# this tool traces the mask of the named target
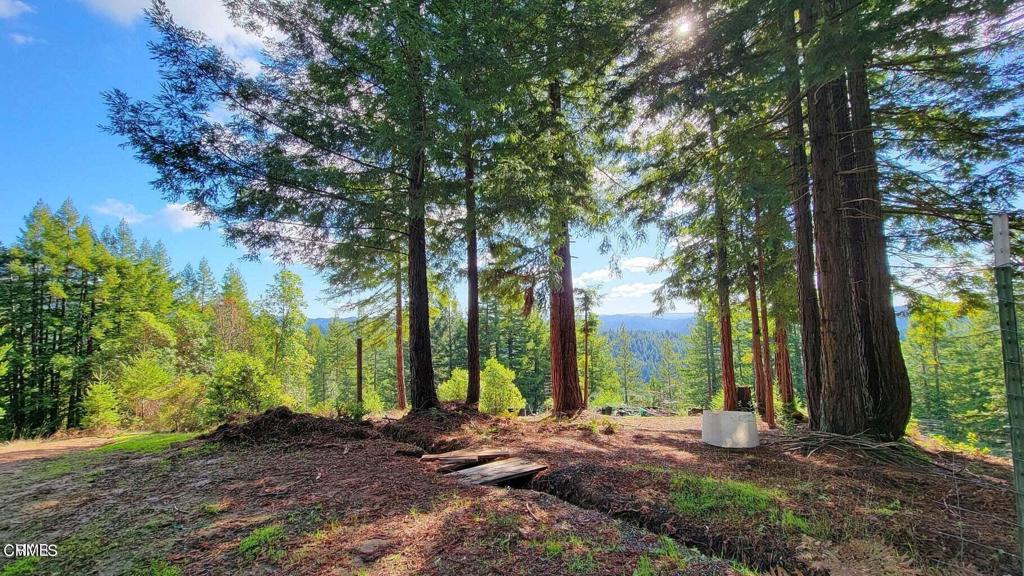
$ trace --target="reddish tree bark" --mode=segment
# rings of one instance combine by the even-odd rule
[[[911,389],[892,302],[892,283],[888,262],[874,141],[869,97],[864,62],[860,61],[848,67],[849,95],[854,154],[852,175],[853,201],[851,218],[860,221],[853,245],[854,270],[858,272],[857,295],[858,314],[864,339],[868,394],[871,402],[872,431],[878,436],[894,440],[903,436],[911,412]]]
[[[723,396],[723,409],[727,411],[733,411],[737,409],[737,400],[735,374],[733,362],[732,325],[730,302],[730,283],[727,270],[728,257],[727,248],[727,225],[720,197],[716,193],[715,206],[717,223],[716,240],[716,281],[720,335],[721,365]]]
[[[783,30],[788,36],[785,68],[790,80],[787,90],[787,131],[790,155],[789,189],[793,207],[797,278],[797,297],[800,325],[801,353],[807,402],[809,427],[813,430],[819,427],[821,383],[821,358],[820,313],[815,277],[814,230],[812,215],[810,186],[802,104],[804,99],[801,90],[796,29],[791,11],[782,15]]]
[[[757,413],[761,415],[763,421],[767,421],[767,409],[765,388],[765,368],[763,358],[763,349],[761,341],[761,324],[759,318],[758,302],[756,291],[755,275],[753,266],[748,264],[746,268],[748,301],[751,317],[753,370],[755,385],[755,397]]]
[[[398,410],[406,410],[406,397],[404,367],[403,311],[402,298],[402,290],[403,278],[400,263],[397,267],[395,313],[396,330],[395,334],[396,350],[396,391]]]
[[[551,383],[552,388],[553,412],[559,416],[576,414],[584,408],[578,377],[577,349],[571,266],[568,226],[563,223],[560,233],[553,234],[553,242],[557,242],[557,255],[562,263],[558,284],[551,287],[550,312]]]
[[[718,188],[714,187],[713,205],[715,217],[715,276],[719,318],[723,400],[723,410],[732,411],[737,410],[738,402],[736,389],[735,370],[733,362],[732,325],[730,302],[731,285],[728,264],[728,223],[724,203]],[[714,110],[709,115],[709,138],[713,146],[717,148],[717,118]]]
[[[356,402],[362,403],[363,399],[363,339],[359,336],[356,340]]]
[[[766,269],[763,242],[756,242],[756,253],[758,261],[757,268],[757,284],[759,288],[759,301],[760,311],[763,384],[766,401],[766,412],[770,426],[775,427],[775,417],[773,387],[773,367],[768,322]],[[760,208],[755,202],[754,209],[754,220],[755,230],[761,230]]]
[[[821,308],[822,377],[820,429],[827,432],[851,435],[863,432],[867,426],[867,403],[862,356],[861,336],[853,298],[853,288],[850,273],[852,262],[849,252],[847,222],[843,212],[843,193],[840,172],[839,134],[836,123],[847,112],[843,103],[834,99],[840,79],[836,79],[811,89],[808,96],[812,168],[814,177],[814,206],[815,234],[818,260],[818,284]]]
[[[554,271],[551,283],[549,310],[550,321],[551,386],[553,405],[553,411],[556,416],[575,415],[584,408],[579,384],[573,286],[571,268],[571,257],[569,223],[554,207],[550,215],[550,244],[562,268]],[[552,117],[552,130],[559,130],[557,121],[561,114],[561,88],[557,81],[549,82],[548,91],[549,104]],[[554,173],[552,182],[557,182],[561,175]],[[557,165],[565,160],[559,156]]]
[[[760,314],[762,341],[763,359],[765,374],[765,381],[770,391],[772,386],[773,370],[773,363],[770,344],[768,317],[768,310],[766,288],[767,284],[766,281],[765,260],[762,248],[759,243],[757,249],[758,261],[758,280],[760,300]]]
[[[772,386],[771,369],[765,352],[768,347],[768,337],[763,316],[765,311],[758,311],[758,299],[757,284],[753,265],[747,265],[748,290],[748,299],[751,312],[752,341],[754,364],[756,400],[758,411],[762,416],[762,420],[768,424],[770,428],[776,428],[776,418]]]
[[[787,415],[795,412],[794,392],[792,378],[792,371],[788,341],[788,336],[784,320],[780,317],[776,317],[775,341],[776,347],[776,370],[779,383],[781,400]]]

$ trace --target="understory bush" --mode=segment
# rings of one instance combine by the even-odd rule
[[[500,416],[516,416],[526,406],[526,401],[515,384],[515,372],[504,366],[496,359],[490,358],[486,362],[481,374],[481,390],[479,406],[480,412]]]

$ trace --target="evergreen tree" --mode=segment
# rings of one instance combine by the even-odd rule
[[[618,333],[618,341],[619,347],[616,356],[616,366],[623,405],[629,406],[631,402],[638,405],[643,401],[636,393],[640,380],[639,368],[632,350],[630,333],[620,326]]]
[[[304,406],[309,396],[306,379],[312,367],[313,361],[305,347],[305,330],[306,318],[302,310],[305,306],[301,277],[293,272],[283,269],[274,276],[274,280],[261,302],[262,309],[261,314],[266,318],[264,325],[267,331],[260,335],[266,339],[270,359],[266,367],[269,373],[281,382],[286,393]]]
[[[206,258],[200,258],[198,269],[195,280],[195,294],[199,305],[204,308],[212,303],[217,293],[217,284],[215,276]]]

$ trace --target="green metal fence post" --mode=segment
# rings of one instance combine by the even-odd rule
[[[1000,214],[993,217],[993,232],[995,259],[995,274],[1000,324],[1008,409],[1017,511],[1018,535],[1018,552],[1022,561],[1022,573],[1024,573],[1024,459],[1021,454],[1024,449],[1024,375],[1022,369],[1013,284],[1013,269],[1010,256],[1009,223],[1008,214]]]

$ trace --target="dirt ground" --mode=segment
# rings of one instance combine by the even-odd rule
[[[44,458],[50,458],[73,452],[100,446],[109,442],[111,438],[99,437],[79,437],[55,440],[27,440],[4,443],[0,443],[0,465],[4,464]]]
[[[11,454],[38,454],[39,446],[7,446],[0,459],[0,542],[56,543],[59,556],[33,561],[0,559],[0,575],[29,574],[430,574],[776,574],[1018,574],[1008,464],[997,460],[931,452],[931,464],[882,464],[842,449],[823,449],[809,456],[783,449],[784,433],[764,431],[765,446],[750,451],[725,451],[699,442],[699,418],[616,418],[586,415],[572,422],[495,420],[467,412],[381,420],[368,425],[279,412],[157,451],[98,453],[85,442],[54,448],[79,451],[29,462]],[[532,481],[511,488],[462,486],[417,459],[420,452],[471,446],[502,446],[550,466]]]

